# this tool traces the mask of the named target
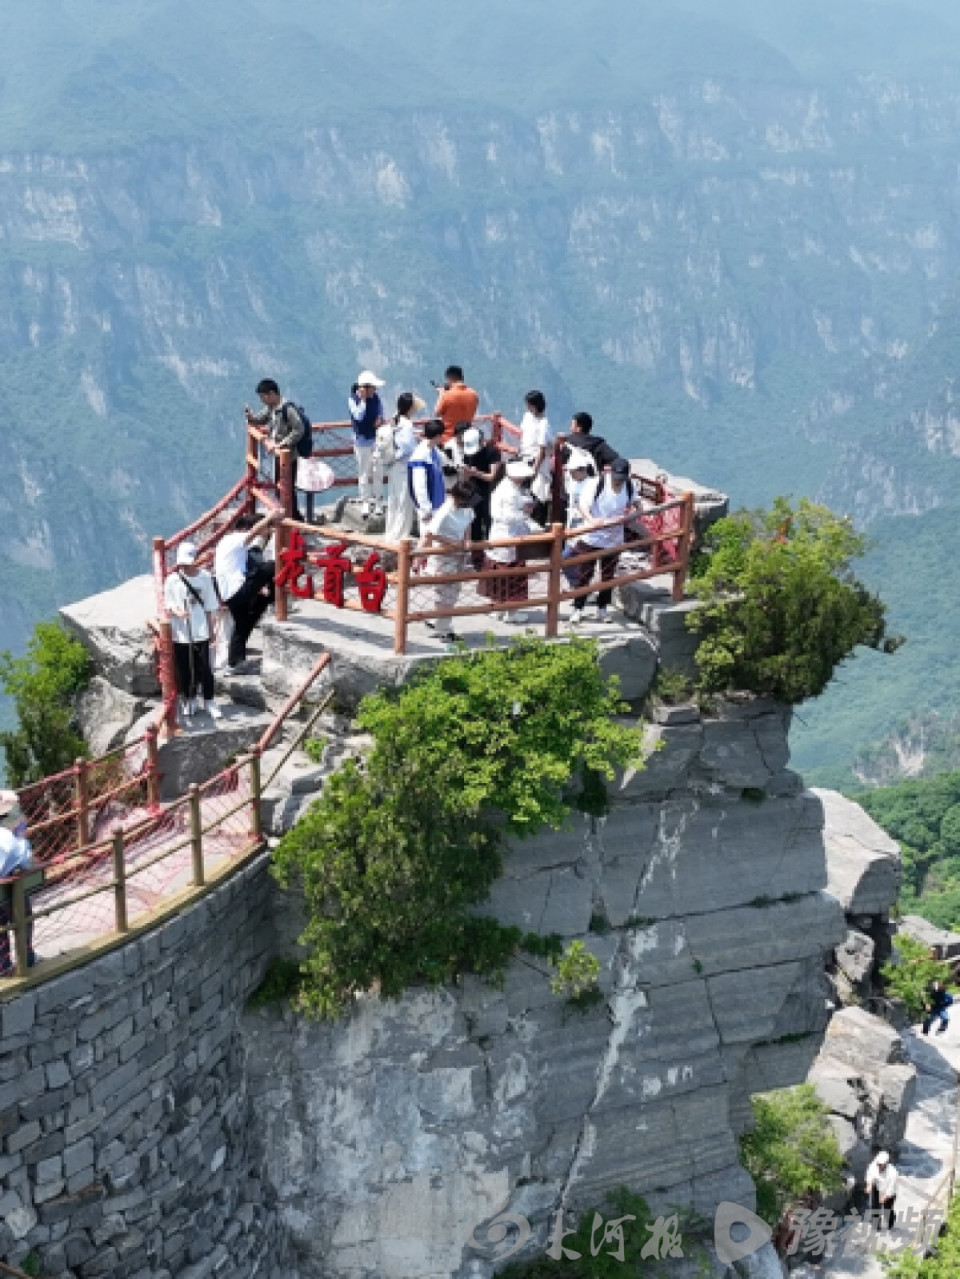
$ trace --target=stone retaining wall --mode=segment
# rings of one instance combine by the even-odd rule
[[[43,1276],[108,1276],[112,1279],[198,1279],[218,1273],[231,1279],[288,1274],[275,1217],[250,1163],[251,1117],[240,1020],[247,996],[259,981],[271,942],[271,895],[265,855],[170,922],[79,969],[0,1004],[0,1258],[39,1257]]]

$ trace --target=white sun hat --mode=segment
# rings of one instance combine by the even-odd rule
[[[357,384],[360,386],[370,386],[379,388],[385,385],[384,381],[376,376],[373,372],[368,369],[362,371],[357,378]]]

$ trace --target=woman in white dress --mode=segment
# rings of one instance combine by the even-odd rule
[[[531,492],[535,500],[532,516],[537,523],[546,524],[552,484],[552,453],[553,435],[546,413],[546,401],[541,391],[531,390],[525,397],[526,410],[520,423],[520,457],[531,465],[534,471]]]
[[[529,517],[534,505],[534,500],[524,487],[534,474],[532,467],[524,459],[508,462],[505,477],[494,490],[491,501],[491,516],[490,541],[521,537],[529,533]],[[516,574],[480,580],[479,591],[492,600],[499,603],[521,601],[528,599],[528,574]],[[518,562],[517,547],[487,547],[484,556],[483,569],[501,569]],[[527,619],[524,613],[511,610],[495,614],[500,620],[521,623]]]
[[[395,543],[412,534],[414,507],[408,481],[408,461],[418,443],[410,414],[424,410],[425,402],[410,391],[398,396],[396,413],[392,421],[378,428],[376,449],[388,468],[388,499],[384,535],[386,542]]]
[[[475,506],[480,496],[468,481],[456,481],[444,502],[427,525],[421,545],[443,547],[445,554],[425,557],[427,577],[453,575],[464,571]],[[434,588],[434,607],[438,612],[455,609],[463,582],[439,583]],[[427,627],[435,630],[439,639],[448,644],[457,640],[450,617],[426,620]]]

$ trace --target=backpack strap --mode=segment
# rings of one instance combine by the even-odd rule
[[[203,608],[203,601],[201,595],[189,581],[183,573],[178,569],[177,574],[179,578],[196,603]]]

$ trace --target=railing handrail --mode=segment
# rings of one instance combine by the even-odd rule
[[[287,719],[299,705],[316,680],[329,665],[332,657],[329,653],[323,653],[316,662],[308,675],[295,692],[291,695],[260,738],[256,748],[261,754],[267,750]]]

